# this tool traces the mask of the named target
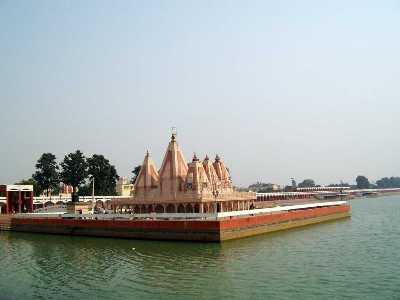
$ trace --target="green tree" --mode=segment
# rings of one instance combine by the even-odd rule
[[[299,182],[298,187],[302,188],[305,187],[315,187],[315,183],[313,179],[307,179],[303,180],[300,184]]]
[[[387,178],[389,177],[384,177],[376,182],[377,186],[380,188],[399,188],[400,186],[400,177],[393,177]]]
[[[76,152],[66,155],[61,163],[62,170],[60,174],[61,179],[64,184],[71,185],[73,188],[73,201],[76,201],[76,191],[79,186],[84,183],[88,176],[88,172],[87,171],[88,165],[85,157],[81,151],[77,150]]]
[[[95,194],[100,195],[116,195],[116,183],[119,178],[115,166],[111,165],[108,159],[101,155],[94,154],[92,157],[87,159],[88,167],[88,174],[94,177],[95,181],[94,187],[95,191]]]
[[[357,187],[357,188],[362,189],[366,189],[370,188],[370,183],[367,177],[360,175],[359,176],[358,175],[356,179]]]
[[[131,183],[134,184],[135,184],[137,177],[139,174],[141,169],[141,165],[137,165],[132,172],[133,176],[131,180]]]
[[[42,191],[46,191],[46,194],[48,197],[52,190],[56,189],[59,185],[59,167],[56,161],[56,156],[51,153],[44,153],[39,159],[36,164],[36,172],[31,176],[35,180]]]
[[[33,192],[34,196],[41,196],[39,195],[43,192],[40,188],[38,184],[33,178],[28,178],[30,179],[26,179],[20,180],[21,181],[14,183],[17,185],[33,185]]]
[[[81,196],[91,196],[92,194],[92,187],[90,182],[86,182],[88,183],[79,186],[79,190],[77,192],[78,195]]]

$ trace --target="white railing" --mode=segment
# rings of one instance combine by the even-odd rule
[[[347,204],[347,201],[335,201],[331,202],[312,203],[297,205],[279,206],[270,208],[236,211],[212,213],[157,213],[135,214],[71,214],[58,212],[44,214],[38,213],[30,213],[16,214],[15,217],[24,218],[28,217],[39,218],[54,217],[54,215],[59,215],[60,217],[67,218],[93,219],[104,220],[121,220],[144,219],[161,219],[159,220],[168,219],[215,219],[255,215],[264,214],[270,214],[270,213],[312,208],[321,207],[338,206]]]
[[[332,194],[336,193],[336,194],[340,192],[341,191],[325,191],[321,190],[321,191],[299,192],[274,192],[260,193],[256,193],[257,196],[292,196],[311,195]],[[349,189],[343,190],[343,193],[350,194],[356,193],[375,192],[400,192],[400,188],[383,188],[381,189],[355,189],[351,190]]]
[[[400,188],[384,188],[380,189],[360,189],[348,190],[347,192],[353,193],[374,192],[400,192]]]
[[[314,195],[331,194],[335,192],[329,191],[316,191],[314,192],[278,192],[260,193],[256,193],[256,197],[263,196],[271,197],[282,196],[295,196]],[[60,202],[66,203],[71,201],[71,197],[67,197],[53,196],[49,197],[45,196],[38,197],[33,197],[33,204],[43,204],[47,202],[55,203]],[[370,192],[374,193],[385,192],[400,192],[400,188],[387,188],[383,189],[366,189],[344,190],[343,193],[349,194]],[[94,200],[103,202],[121,199],[134,199],[133,197],[121,196],[94,196]],[[81,196],[78,201],[85,202],[90,202],[93,200],[93,196]],[[6,197],[0,197],[0,202],[6,202]]]
[[[66,203],[71,201],[71,197],[49,196],[41,196],[37,197],[33,197],[33,200],[34,204],[42,204],[48,202],[54,203],[61,202]],[[94,196],[94,201],[103,201],[101,202],[111,201],[117,199],[127,199],[132,197],[120,196]],[[93,198],[92,196],[80,196],[78,201],[85,202],[92,202]]]

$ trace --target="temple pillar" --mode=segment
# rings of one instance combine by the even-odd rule
[[[6,207],[7,205],[6,209],[6,213],[9,214],[11,210],[11,208],[9,196],[9,192],[7,190],[6,193]]]
[[[204,211],[204,205],[205,204],[201,203],[199,205],[199,213],[203,213]]]
[[[30,205],[30,212],[33,212],[33,190],[32,192],[31,190],[29,199],[30,203],[29,202]]]
[[[21,191],[18,191],[18,213],[21,213],[22,204]]]

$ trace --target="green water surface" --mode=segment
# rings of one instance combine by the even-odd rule
[[[38,234],[0,233],[0,299],[216,299],[400,299],[400,196],[351,200],[353,218],[218,244],[150,241],[59,236]]]

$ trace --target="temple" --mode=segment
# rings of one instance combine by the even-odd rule
[[[200,162],[195,153],[191,162],[187,163],[179,146],[176,140],[176,135],[172,133],[171,140],[167,148],[161,167],[158,171],[149,153],[146,153],[142,166],[135,183],[134,193],[135,213],[163,212],[174,213],[197,213],[218,212],[249,209],[256,198],[256,194],[249,192],[239,192],[234,189],[228,169],[225,166],[221,158],[217,155],[213,163],[207,156]]]

